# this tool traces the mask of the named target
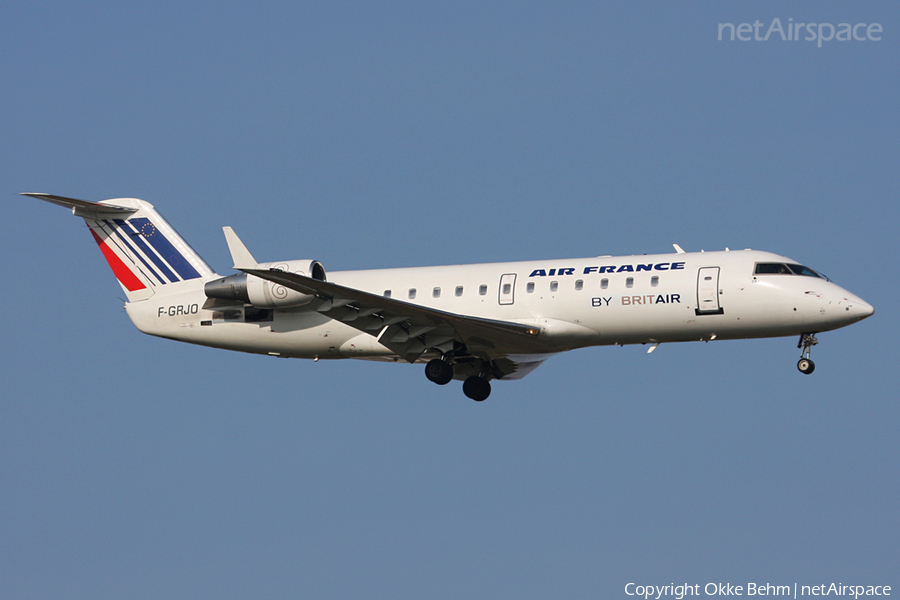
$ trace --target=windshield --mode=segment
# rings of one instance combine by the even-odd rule
[[[828,278],[809,268],[798,264],[774,263],[757,263],[754,272],[757,275],[796,275],[822,278],[828,280]]]

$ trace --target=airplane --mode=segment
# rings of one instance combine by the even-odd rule
[[[676,253],[426,267],[327,272],[320,261],[310,259],[258,262],[230,226],[222,228],[237,274],[223,276],[215,272],[148,202],[133,198],[118,198],[94,202],[41,193],[22,194],[69,208],[75,216],[83,218],[127,298],[125,308],[134,325],[146,334],[205,346],[285,358],[330,359],[348,358],[425,364],[425,377],[439,385],[462,379],[464,395],[480,403],[491,394],[491,381],[521,379],[551,357],[576,348],[649,343],[649,353],[666,343],[799,336],[799,371],[810,375],[816,366],[809,356],[819,333],[851,325],[872,315],[875,308],[812,269],[777,254],[753,250],[688,252],[673,244]]]

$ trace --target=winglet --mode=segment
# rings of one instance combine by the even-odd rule
[[[255,268],[258,264],[249,251],[231,227],[226,226],[222,228],[231,254],[235,269]]]
[[[674,243],[672,244],[676,251],[676,253],[685,253],[685,251],[677,244]]]

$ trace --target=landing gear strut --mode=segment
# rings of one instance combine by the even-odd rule
[[[810,359],[811,347],[817,345],[818,341],[814,334],[802,334],[798,344],[798,348],[801,348],[801,357],[797,365],[798,369],[805,374],[811,374],[815,368],[815,363]]]

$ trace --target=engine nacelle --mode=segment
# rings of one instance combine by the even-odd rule
[[[287,308],[304,306],[312,301],[316,296],[298,292],[276,283],[243,273],[210,281],[205,284],[205,294],[210,298],[238,301],[260,308]],[[290,261],[259,263],[257,269],[275,269],[307,276],[322,281],[326,280],[325,269],[319,261],[311,260],[296,260]]]

